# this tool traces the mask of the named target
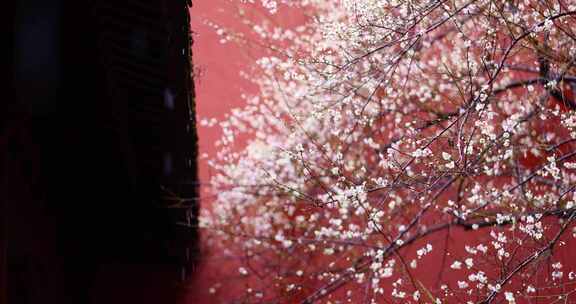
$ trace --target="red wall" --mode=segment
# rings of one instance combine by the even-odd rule
[[[231,14],[233,8],[227,0],[211,0],[209,1],[195,1],[191,10],[191,18],[194,42],[193,47],[194,68],[196,73],[195,78],[196,100],[198,121],[214,117],[220,120],[231,108],[243,105],[238,95],[250,85],[239,77],[239,71],[246,68],[246,59],[233,44],[220,44],[220,39],[213,29],[203,23],[205,19],[228,23],[232,26],[238,26],[239,22]],[[209,182],[210,172],[207,160],[215,155],[214,142],[220,138],[219,128],[211,128],[198,124],[199,144],[199,173],[201,182],[202,208],[208,207],[210,202],[208,187],[203,184]],[[205,259],[210,253],[204,253],[203,261],[201,261],[194,280],[190,285],[187,295],[186,303],[210,303],[207,291],[210,287],[209,279],[219,275],[217,270],[223,269],[207,263]],[[201,157],[206,152],[208,158]]]
[[[256,88],[238,74],[242,70],[247,71],[254,58],[265,53],[262,49],[241,47],[233,43],[220,43],[220,38],[211,27],[206,25],[205,21],[209,20],[242,32],[246,31],[236,15],[234,6],[241,1],[231,0],[211,0],[209,1],[195,1],[191,12],[192,28],[195,33],[193,46],[195,70],[201,73],[195,76],[196,86],[198,120],[214,118],[220,119],[233,108],[244,105],[239,95],[243,93],[255,93]],[[209,288],[213,286],[214,282],[229,279],[238,274],[237,266],[231,262],[218,261],[211,259],[210,248],[206,246],[203,260],[200,264],[195,278],[188,287],[186,303],[214,303],[214,299],[208,293]],[[481,234],[472,234],[456,229],[446,234],[439,234],[428,240],[435,244],[434,252],[423,261],[427,273],[420,273],[419,278],[426,282],[435,282],[438,278],[441,269],[449,267],[441,263],[443,249],[436,245],[443,244],[449,248],[453,259],[463,255],[462,242],[473,243]],[[216,150],[214,143],[221,135],[219,128],[198,125],[200,155],[207,154],[206,158],[199,158],[200,178],[203,183],[202,190],[202,208],[209,208],[212,201],[207,183],[211,174],[206,161],[215,156]],[[303,17],[301,12],[289,11],[273,17],[284,24],[297,24]],[[567,255],[571,250],[563,249],[555,257],[565,262],[571,261]],[[445,280],[453,281],[458,274],[448,270],[443,275]],[[407,248],[413,252],[424,244],[419,243]],[[226,298],[226,294],[234,290],[219,291],[219,297]],[[569,267],[574,266],[574,262],[564,264]],[[569,247],[574,248],[576,244],[569,242]],[[242,283],[237,283],[235,287],[242,288]],[[248,11],[254,14],[262,12]]]

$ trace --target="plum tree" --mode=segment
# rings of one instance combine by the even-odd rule
[[[220,154],[211,163],[217,173],[212,180],[215,197],[213,208],[205,211],[200,221],[217,253],[234,259],[238,264],[232,275],[242,282],[236,301],[271,303],[566,303],[576,300],[576,264],[569,255],[575,249],[576,105],[572,91],[576,84],[576,1],[570,0],[305,0],[282,3],[264,1],[240,5],[240,15],[253,32],[249,35],[214,25],[224,42],[261,45],[268,50],[246,74],[258,87],[258,94],[245,96],[246,107],[234,110],[219,124],[223,131]],[[301,25],[284,27],[274,21],[284,10],[300,10],[307,16]],[[261,5],[270,10],[266,18],[247,16],[244,5]],[[240,151],[233,141],[241,135],[250,138]]]

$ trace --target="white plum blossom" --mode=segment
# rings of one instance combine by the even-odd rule
[[[462,263],[458,261],[454,261],[450,267],[453,269],[461,269],[462,265]]]
[[[516,302],[514,295],[512,292],[505,292],[504,295],[505,295],[505,299],[507,300],[509,304],[515,304]]]

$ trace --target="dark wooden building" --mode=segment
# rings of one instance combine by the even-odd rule
[[[17,0],[6,5],[12,13],[10,39],[13,43],[8,66],[12,76],[6,100],[0,107],[1,224],[0,259],[0,303],[177,303],[181,285],[193,269],[194,261],[198,256],[196,227],[197,205],[197,138],[195,126],[193,83],[191,77],[191,38],[189,26],[189,2],[182,0]]]

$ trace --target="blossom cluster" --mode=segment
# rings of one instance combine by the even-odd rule
[[[576,247],[576,241],[571,234],[575,221],[576,103],[572,91],[576,86],[576,2],[572,0],[548,1],[455,0],[451,1],[353,0],[302,0],[289,3],[311,14],[301,26],[285,29],[266,20],[246,20],[261,43],[271,51],[255,62],[254,70],[245,72],[259,88],[258,94],[245,97],[246,107],[233,110],[226,120],[219,122],[224,134],[218,144],[221,150],[211,164],[217,173],[211,181],[216,198],[212,209],[204,212],[200,222],[226,254],[239,256],[244,265],[239,270],[249,286],[242,298],[249,302],[327,302],[492,303],[519,303],[536,295],[543,300],[574,299],[575,282],[572,275],[576,264],[563,260],[563,251]],[[244,45],[249,35],[218,29],[229,40]],[[278,15],[282,4],[263,0],[261,4]],[[242,136],[250,138],[244,149],[237,151],[235,139]]]

